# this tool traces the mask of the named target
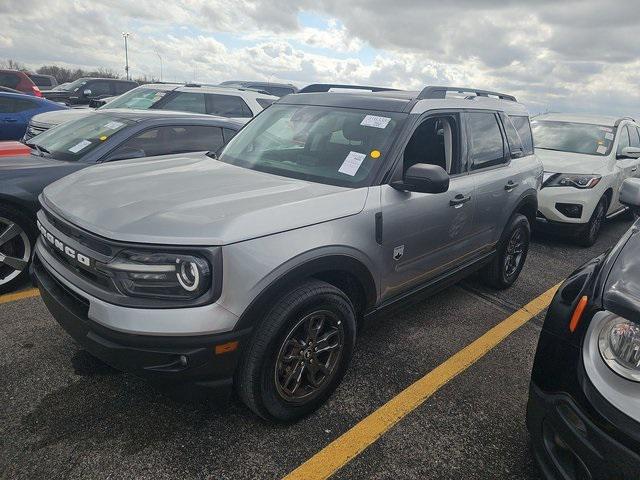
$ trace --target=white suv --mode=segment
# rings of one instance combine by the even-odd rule
[[[537,157],[543,162],[545,172],[543,186],[538,196],[539,204],[536,226],[544,230],[553,230],[573,234],[580,245],[591,246],[596,242],[603,221],[626,212],[627,208],[619,202],[619,189],[624,179],[639,176],[640,132],[638,124],[630,117],[619,118],[595,115],[559,114],[546,114],[537,117],[531,121]]]
[[[245,123],[279,98],[259,91],[247,89],[195,84],[146,84],[133,89],[115,98],[99,108],[106,109],[122,108],[171,110],[215,115],[230,118]],[[55,111],[58,115],[50,115],[46,112],[35,116],[31,119],[23,140],[27,141],[31,138],[59,124],[69,121],[78,119],[91,114],[95,110],[86,108]]]

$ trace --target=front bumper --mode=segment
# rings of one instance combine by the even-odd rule
[[[538,211],[550,222],[560,222],[570,224],[586,224],[590,219],[594,211],[604,192],[599,185],[591,189],[580,190],[580,189],[569,187],[543,187],[538,193]],[[556,204],[570,204],[582,206],[582,212],[580,218],[572,218],[565,215],[557,208]]]
[[[552,394],[544,392],[532,383],[530,390],[527,414],[527,424],[535,457],[546,478],[550,480],[637,480],[640,476],[640,456],[617,441],[588,414],[567,394]]]
[[[32,279],[40,290],[43,301],[56,320],[83,348],[96,357],[115,368],[149,380],[153,384],[180,392],[183,386],[196,387],[189,389],[189,395],[204,392],[208,395],[214,392],[217,399],[226,400],[231,393],[233,376],[243,345],[249,334],[248,330],[221,334],[192,336],[163,336],[137,335],[110,329],[89,318],[89,300],[70,288],[50,273],[36,255],[32,264]],[[227,351],[216,353],[216,347],[227,347]],[[238,342],[237,348],[229,351],[234,342]]]

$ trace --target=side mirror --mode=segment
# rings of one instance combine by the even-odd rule
[[[96,109],[101,107],[107,103],[105,100],[99,99],[91,99],[89,102],[88,106],[91,108],[92,108]]]
[[[620,203],[621,203],[629,207],[636,212],[640,212],[640,178],[629,178],[624,180],[620,189],[619,196]]]
[[[401,182],[392,182],[391,186],[399,190],[423,193],[442,193],[447,191],[449,187],[450,178],[446,171],[441,167],[435,165],[419,163],[413,165],[407,169]]]
[[[634,147],[624,147],[622,151],[621,155],[618,156],[618,158],[630,158],[635,159],[640,158],[640,148]]]
[[[111,155],[107,157],[104,161],[109,162],[113,161],[129,159],[142,158],[147,156],[145,151],[141,149],[129,148],[124,149],[115,152]]]
[[[83,91],[83,95],[87,97],[92,95],[92,93],[91,89],[86,89]]]

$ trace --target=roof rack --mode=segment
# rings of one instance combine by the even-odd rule
[[[629,120],[635,122],[635,120],[633,117],[629,116],[623,116],[625,117],[618,118],[615,123],[614,125],[615,127],[619,126],[620,123],[625,120]]]
[[[474,93],[476,96],[483,97],[495,96],[502,100],[517,102],[516,98],[514,96],[497,92],[470,88],[458,87],[434,86],[426,86],[420,93],[416,99],[444,99],[448,91],[459,93]]]
[[[361,85],[333,84],[311,84],[299,90],[298,93],[305,93],[328,92],[334,88],[340,89],[363,90],[372,92],[389,91],[399,91],[397,89],[386,87],[365,86]]]

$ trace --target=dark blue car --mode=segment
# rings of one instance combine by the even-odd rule
[[[18,140],[22,138],[26,130],[28,124],[32,116],[48,111],[67,109],[68,107],[42,98],[24,94],[0,92],[0,140]]]

